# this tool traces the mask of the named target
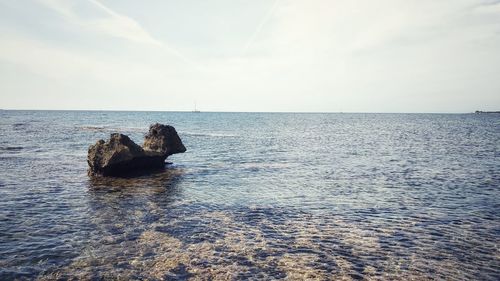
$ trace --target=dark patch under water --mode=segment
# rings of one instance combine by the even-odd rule
[[[500,280],[500,191],[500,119],[497,115],[383,114],[316,114],[103,112],[1,111],[0,119],[0,279],[178,279],[269,279],[366,280],[397,279]],[[170,157],[171,164],[163,170],[127,178],[87,178],[86,154],[88,146],[114,132],[123,132],[140,144],[149,124],[157,122],[170,124],[176,127],[189,152]]]

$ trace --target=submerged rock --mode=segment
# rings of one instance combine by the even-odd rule
[[[177,153],[184,153],[186,149],[176,131],[174,127],[157,123],[150,126],[149,132],[145,137],[144,147],[142,147],[133,142],[128,136],[117,133],[111,134],[110,139],[106,142],[100,139],[96,144],[89,147],[87,161],[89,165],[88,174],[92,176],[97,175],[110,176],[119,175],[123,175],[129,172],[140,170],[158,169],[164,167],[166,158],[171,155]]]

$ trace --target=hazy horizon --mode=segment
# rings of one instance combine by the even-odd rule
[[[338,111],[215,111],[210,110],[206,111],[197,111],[200,113],[267,113],[300,114],[470,114],[475,113],[476,110],[465,112],[377,112]],[[9,111],[54,111],[97,112],[149,112],[182,113],[194,113],[194,110],[151,110],[131,109],[127,110],[117,109],[40,109],[18,108],[0,108],[0,110]],[[477,110],[488,113],[495,112],[500,112],[500,111],[496,110],[487,111],[485,110]]]
[[[364,2],[354,1],[221,0],[212,2],[184,1],[155,1],[147,2],[108,0],[69,1],[53,0],[12,1],[0,0],[0,108],[10,110],[100,110],[123,111],[193,111],[196,102],[198,110],[216,112],[444,113],[464,113],[500,110],[500,84],[498,68],[500,61],[500,1],[483,0],[431,1],[391,1]]]

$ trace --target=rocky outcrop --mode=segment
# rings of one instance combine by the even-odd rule
[[[89,165],[88,175],[93,176],[97,175],[110,176],[123,175],[133,171],[155,169],[164,167],[166,158],[171,155],[177,153],[184,153],[186,149],[176,131],[174,127],[160,124],[155,124],[150,126],[149,132],[145,137],[145,141],[142,147],[133,142],[128,136],[117,133],[111,134],[110,139],[106,142],[100,139],[96,144],[89,147],[87,160]]]
[[[161,153],[166,155],[167,157],[173,154],[186,152],[186,149],[176,131],[174,127],[157,123],[150,126],[148,134],[145,136],[145,140],[143,146],[144,149],[147,150]]]

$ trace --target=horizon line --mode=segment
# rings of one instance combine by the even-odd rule
[[[362,111],[219,111],[215,110],[199,111],[195,112],[192,110],[144,110],[122,109],[26,109],[4,108],[0,108],[0,111],[63,111],[86,112],[160,112],[183,113],[289,113],[312,114],[344,114],[342,113],[351,114],[473,114],[477,111],[484,112],[499,112],[494,110],[475,110],[467,112],[380,112],[372,111],[374,112]]]

